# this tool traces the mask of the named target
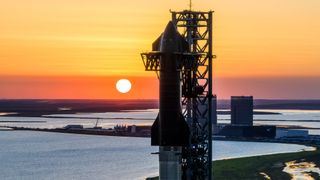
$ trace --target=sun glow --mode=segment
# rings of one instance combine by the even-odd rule
[[[126,79],[121,79],[117,81],[116,85],[116,89],[121,93],[128,93],[130,91],[131,87],[132,86],[130,81]]]

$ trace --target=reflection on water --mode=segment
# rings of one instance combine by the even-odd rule
[[[319,177],[320,175],[320,170],[316,165],[314,162],[301,162],[291,161],[286,163],[285,162],[286,166],[283,170],[285,172],[291,175],[292,176],[292,180],[314,180],[314,178],[309,174],[312,173],[318,174]]]
[[[12,112],[0,112],[0,116],[14,115],[18,113]]]
[[[146,109],[144,110],[129,110],[118,112],[92,113],[61,114],[54,114],[48,115],[41,117],[9,117],[5,116],[4,112],[0,112],[0,125],[5,126],[30,127],[43,128],[60,128],[65,126],[69,124],[80,124],[86,127],[93,127],[95,124],[97,119],[99,119],[99,126],[106,128],[112,128],[116,125],[152,125],[152,124],[158,113],[158,109]],[[282,113],[280,114],[259,115],[255,114],[254,117],[254,125],[269,125],[292,126],[300,126],[314,128],[319,128],[319,129],[308,129],[310,134],[320,134],[320,116],[320,111],[298,110],[261,110],[267,112]],[[230,114],[218,114],[218,123],[230,123]],[[46,121],[46,123],[33,123],[36,121]],[[23,123],[23,121],[33,121],[32,124],[28,122]],[[18,123],[12,121],[22,121]],[[68,108],[67,106],[62,108]]]
[[[158,156],[150,153],[158,152],[158,147],[150,146],[150,138],[119,137],[105,136],[95,136],[76,134],[70,134],[28,131],[0,131],[0,180],[43,180],[55,179],[60,180],[68,180],[72,179],[79,180],[86,180],[90,179],[101,180],[141,180],[147,177],[156,176],[158,171]],[[266,154],[292,152],[315,149],[312,147],[308,147],[301,145],[273,143],[251,142],[213,141],[213,160],[220,159],[244,157]]]

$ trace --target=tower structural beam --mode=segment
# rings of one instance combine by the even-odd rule
[[[193,71],[183,71],[183,78],[189,80],[182,82],[191,83],[191,90],[182,94],[182,103],[185,109],[183,113],[190,129],[190,145],[183,148],[183,153],[182,157],[184,174],[184,179],[208,180],[212,180],[212,109],[212,99],[213,95],[212,88],[212,61],[215,57],[212,53],[212,19],[213,11],[205,12],[186,10],[184,11],[176,12],[172,11],[172,21],[176,26],[178,30],[185,38],[189,45],[189,52],[198,55],[197,68]],[[184,83],[183,86],[187,86]]]

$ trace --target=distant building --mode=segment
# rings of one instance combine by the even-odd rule
[[[240,125],[225,125],[218,128],[220,129],[218,133],[214,135],[230,137],[235,137],[240,138],[238,137],[251,138],[271,138],[271,139],[275,138],[276,134],[276,127],[274,126],[258,126],[244,125],[238,126]]]
[[[116,124],[118,125],[114,126],[114,130],[117,132],[126,132],[127,130],[127,126],[126,125],[122,125]]]
[[[151,132],[151,126],[137,125],[129,125],[127,128],[127,132],[133,134],[138,134],[146,136],[150,136]]]
[[[231,99],[231,124],[234,125],[241,125],[252,126],[253,124],[253,96],[232,96]]]

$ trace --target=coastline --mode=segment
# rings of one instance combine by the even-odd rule
[[[81,129],[73,128],[69,129],[65,128],[37,128],[9,126],[0,126],[0,127],[4,128],[8,128],[13,130],[22,131],[38,131],[45,132],[62,133],[81,134],[88,135],[109,136],[113,136],[136,137],[140,137],[149,138],[151,132],[149,131],[135,132],[135,133],[127,131],[113,131],[108,129],[94,128],[85,128]],[[260,138],[240,137],[231,137],[213,136],[213,140],[218,141],[232,141],[255,142],[262,142],[275,143],[296,144],[310,146],[320,146],[320,135],[309,135],[309,136],[302,139],[298,138],[294,138],[290,139],[291,138],[281,139]],[[150,126],[146,126],[144,127],[148,127]]]
[[[34,128],[18,127],[4,126],[4,128],[11,128],[12,130],[21,131],[36,131],[45,132],[60,133],[64,133],[88,135],[107,136],[111,136],[130,137],[143,137],[145,138],[150,137],[150,134],[138,133],[133,133],[122,131],[108,131],[108,129],[93,129],[95,128],[87,129],[74,129],[56,128],[52,129],[46,128]]]
[[[304,162],[314,162],[319,168],[320,164],[320,153],[319,146],[313,151],[306,151],[291,153],[284,153],[268,155],[256,156],[223,160],[213,161],[213,177],[216,179],[226,179],[230,180],[235,179],[275,179],[290,180],[293,176],[283,171],[284,167],[286,167],[286,163],[291,161]],[[316,173],[310,176],[317,177]]]
[[[291,144],[303,145],[313,147],[316,149],[305,151],[280,153],[257,155],[245,157],[240,157],[228,159],[224,159],[216,160],[212,161],[213,167],[212,174],[213,172],[213,179],[226,180],[253,179],[265,179],[269,180],[272,179],[291,180],[294,175],[284,172],[284,168],[286,167],[286,163],[293,162],[305,162],[309,163],[311,162],[315,164],[316,168],[320,168],[320,142],[315,143],[308,141],[299,141],[277,140],[258,139],[231,138],[222,138],[218,137],[213,140],[233,141],[256,142],[278,143]],[[319,180],[320,174],[312,172],[308,173],[306,174],[316,180]],[[160,178],[158,176],[145,178],[148,180],[157,180]]]
[[[298,144],[312,146],[317,146],[316,150],[311,152],[307,151],[302,152],[259,155],[248,157],[243,157],[231,159],[217,160],[213,161],[214,167],[213,171],[215,179],[265,179],[269,177],[272,179],[290,179],[290,174],[283,172],[286,162],[292,161],[315,160],[318,168],[320,166],[319,161],[320,153],[319,148],[320,144],[319,138],[316,143],[308,142],[304,142],[292,140],[279,140],[255,139],[244,138],[246,139],[237,138],[215,137],[214,140],[233,141],[258,142],[282,143]],[[148,135],[144,135],[120,133],[101,131],[90,128],[92,130],[66,130],[61,128],[53,129],[25,128],[14,128],[14,130],[21,130],[42,131],[58,133],[70,133],[92,135],[118,136],[137,137],[149,137]],[[69,106],[61,106],[56,104],[58,108],[52,106],[53,110],[45,111],[45,114],[56,114],[54,112],[58,112],[57,114],[71,114],[79,112],[75,107],[68,110]],[[18,116],[14,111],[6,116],[11,116],[22,117],[23,114],[27,116],[36,117],[45,117],[43,113],[31,111],[28,109],[22,109]],[[105,109],[102,109],[102,104],[99,104],[99,107],[92,107],[87,104],[88,106],[80,110],[80,112],[85,112],[97,112],[101,111],[106,112]],[[113,112],[126,111],[126,108],[131,108],[135,102],[131,102],[125,109],[112,109],[118,107],[113,107],[114,104],[108,104],[110,109]],[[153,104],[155,102],[149,102],[138,108],[145,109],[148,103]],[[304,122],[317,122],[317,120],[301,120]],[[57,117],[50,115],[50,118],[72,118],[70,117]],[[295,129],[300,128],[297,126],[290,126],[291,129]],[[223,110],[222,114],[228,114],[229,112]],[[80,118],[78,119],[98,119],[96,118]],[[280,119],[276,121],[279,121],[285,122],[289,120],[283,120]],[[266,115],[272,113],[258,112]],[[262,120],[259,121],[275,121],[273,120]],[[37,121],[31,121],[27,123],[32,123]],[[310,129],[319,129],[317,128],[307,128]],[[19,121],[11,121],[17,123]],[[128,118],[126,119],[130,120],[132,119]],[[313,176],[316,174],[310,174]]]
[[[213,165],[213,178],[216,179],[236,180],[241,179],[273,179],[290,180],[293,176],[283,171],[287,163],[292,162],[311,162],[315,163],[318,168],[320,165],[320,152],[319,148],[320,144],[316,145],[310,142],[294,142],[286,140],[251,139],[229,138],[217,138],[216,141],[222,140],[227,141],[262,142],[275,143],[279,143],[296,144],[310,146],[314,147],[316,149],[306,151],[268,154],[251,156],[247,157],[240,157],[229,159],[216,160],[212,161]],[[73,132],[72,130],[60,129],[51,129],[49,130],[39,129],[30,131],[42,131],[60,133],[71,133],[91,135],[117,136],[136,137],[143,137],[147,138],[149,136],[139,136],[131,134],[112,133],[110,134],[97,134],[97,130],[92,134],[88,131],[84,133],[77,130]],[[317,173],[310,173],[310,177],[317,177]],[[147,180],[154,180],[159,178],[157,177],[153,177],[151,178],[147,178]],[[31,129],[25,128],[19,128],[18,130],[29,130]]]
[[[316,149],[312,151],[306,151],[286,153],[281,153],[265,155],[246,157],[218,160],[212,161],[213,165],[213,179],[226,180],[253,179],[272,179],[291,180],[293,176],[285,172],[282,170],[286,167],[286,163],[294,161],[299,162],[311,162],[315,163],[317,167],[320,167],[320,151],[319,146],[312,146],[316,148]],[[317,175],[317,173],[309,173],[309,175],[315,179],[319,178],[320,175]],[[158,180],[158,177],[149,177],[145,180]]]
[[[246,157],[230,159],[218,160],[213,161],[215,169],[214,171],[218,170],[216,166],[216,163],[218,167],[220,165],[223,167],[231,167],[236,163],[238,163],[238,161],[243,160],[240,162],[248,164],[249,171],[244,175],[247,175],[254,173],[251,177],[258,177],[254,179],[261,179],[262,175],[256,171],[252,172],[251,170],[261,165],[266,165],[267,167],[262,166],[260,169],[264,171],[260,171],[271,177],[272,176],[276,177],[279,175],[272,175],[274,167],[270,167],[272,163],[275,164],[278,163],[278,170],[278,174],[283,172],[279,172],[284,168],[284,164],[290,160],[300,160],[301,158],[306,159],[314,159],[319,158],[320,156],[318,158],[319,153],[319,150],[315,151],[309,151],[292,153],[286,153],[267,155],[258,155],[251,157]],[[243,175],[239,174],[235,174],[235,178],[234,179],[248,179],[243,176]],[[309,153],[311,152],[315,152],[316,154],[316,158],[307,158],[312,156],[309,155],[314,154],[315,153]],[[276,160],[278,161],[276,162],[272,162],[272,156],[277,156]],[[313,144],[299,143],[290,143],[293,144],[311,145]],[[284,157],[288,158],[283,160],[280,159]],[[215,178],[218,179],[225,179],[222,177],[220,178]],[[242,169],[241,172],[246,170],[247,169]],[[231,179],[233,178],[224,178],[227,179]],[[291,157],[286,156],[289,154],[290,156]],[[265,160],[264,157],[268,157]],[[225,171],[224,170],[222,167],[222,171]],[[232,171],[234,170],[230,169],[228,169]],[[242,140],[245,141],[249,141],[247,140]],[[285,178],[280,178],[283,179],[287,179]],[[269,169],[267,168],[271,168],[271,170]],[[280,161],[281,164],[279,164]],[[303,154],[301,155],[298,154]]]

